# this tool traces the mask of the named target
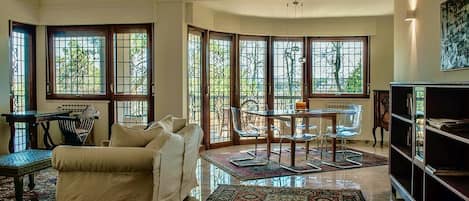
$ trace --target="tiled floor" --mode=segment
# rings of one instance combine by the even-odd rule
[[[367,201],[379,201],[390,200],[390,182],[388,174],[388,166],[383,166],[345,170],[329,172],[308,174],[292,176],[288,176],[273,178],[244,181],[240,181],[234,177],[208,162],[200,158],[198,170],[197,171],[200,186],[193,190],[193,196],[199,200],[203,200],[207,199],[208,195],[215,190],[218,184],[235,184],[248,185],[271,186],[303,187],[308,188],[337,189],[361,189]],[[378,146],[374,148],[369,144],[360,143],[351,145],[350,146],[356,149],[385,156],[388,156],[388,146],[382,148]],[[253,148],[249,145],[235,146],[211,150],[208,152],[238,151]]]

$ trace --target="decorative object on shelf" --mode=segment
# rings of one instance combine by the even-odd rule
[[[207,201],[217,201],[221,200],[226,201],[240,201],[253,200],[257,201],[280,200],[309,200],[313,201],[326,200],[336,200],[365,201],[362,193],[360,190],[344,189],[337,190],[315,189],[298,188],[280,187],[253,186],[231,185],[225,185],[221,184],[208,198]]]
[[[389,110],[389,91],[387,90],[373,90],[374,98],[374,119],[373,132],[374,142],[373,146],[375,146],[377,142],[376,135],[376,130],[379,126],[381,129],[381,146],[383,146],[383,144],[384,130],[388,131],[389,129],[389,124],[391,116]]]
[[[441,70],[444,71],[456,70],[469,68],[469,43],[467,35],[469,32],[469,0],[447,0],[441,4]]]
[[[298,101],[300,102],[296,102],[295,107],[296,110],[306,110],[307,108],[306,102],[302,101]]]
[[[410,118],[412,114],[413,102],[413,95],[412,93],[408,93],[407,95],[406,104],[407,114]]]

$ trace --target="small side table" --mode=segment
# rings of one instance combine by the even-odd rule
[[[14,178],[15,192],[15,196],[17,201],[23,201],[23,176],[28,175],[30,181],[28,186],[31,190],[35,187],[34,178],[34,173],[41,170],[51,167],[51,150],[38,150],[33,149],[29,150],[0,156],[0,176],[12,177]]]

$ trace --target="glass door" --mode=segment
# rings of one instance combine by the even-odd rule
[[[231,76],[233,52],[232,49],[232,36],[221,34],[216,34],[214,33],[210,35],[209,48],[208,84],[209,100],[209,126],[210,144],[231,143],[232,139],[230,126],[231,122],[230,118],[231,94],[232,81]]]
[[[265,110],[267,102],[266,91],[267,80],[266,76],[267,58],[267,40],[263,37],[241,37],[239,41],[239,89],[240,93],[239,98],[241,110]],[[266,124],[265,118],[257,116],[241,113],[241,121],[243,126],[251,125],[257,128],[263,128]],[[248,130],[253,128],[244,128]]]
[[[29,110],[35,110],[36,108],[35,96],[36,92],[35,79],[35,27],[33,26],[12,22],[12,29],[10,37],[11,43],[10,47],[11,63],[11,71],[10,80],[11,84],[10,97],[10,108],[11,112],[23,112]],[[28,148],[29,138],[29,134],[30,132],[26,123],[15,123],[15,137],[13,140],[13,150],[16,152],[21,151]]]
[[[202,49],[203,41],[203,32],[192,30],[188,32],[188,53],[187,51],[188,69],[188,117],[189,123],[194,123],[202,125],[202,99],[203,101],[202,92],[202,69],[203,53]]]

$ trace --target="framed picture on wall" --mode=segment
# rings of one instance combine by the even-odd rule
[[[465,69],[469,69],[469,0],[446,0],[441,3],[441,71],[447,71]]]

